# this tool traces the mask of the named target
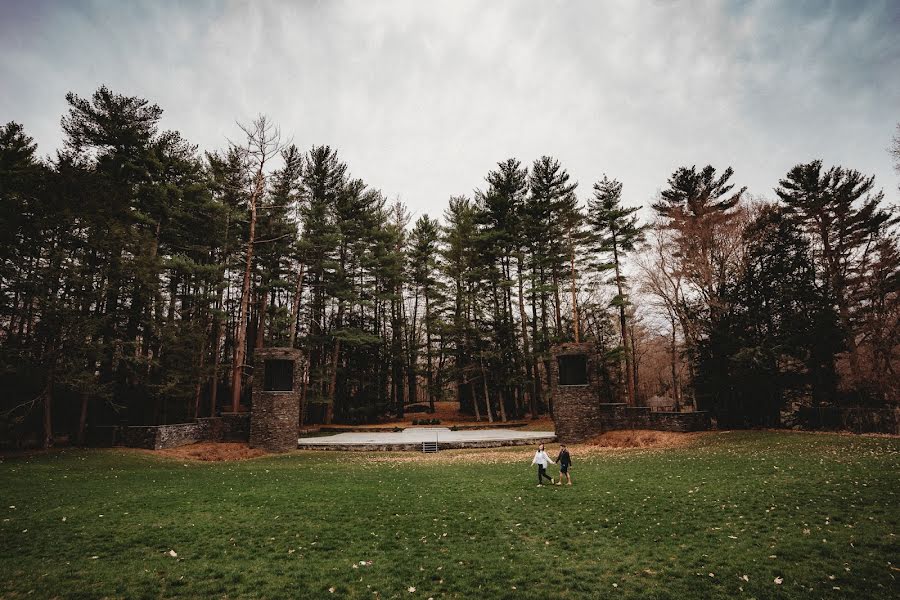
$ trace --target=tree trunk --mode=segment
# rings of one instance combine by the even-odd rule
[[[489,423],[493,423],[494,421],[487,381],[487,378],[484,366],[483,356],[480,361],[481,365],[481,376],[483,384],[483,389],[486,408],[486,412],[488,419]]]
[[[198,375],[196,381],[194,393],[194,401],[193,418],[196,419],[200,417],[200,405],[202,394],[203,380],[204,382],[203,372],[205,368],[207,339],[208,339],[209,333],[208,329],[202,340],[198,360]]]
[[[301,382],[299,414],[299,421],[298,425],[301,429],[304,424],[304,412],[306,404],[307,387],[309,375],[309,361],[305,351],[304,354],[303,366],[304,372]]]
[[[633,387],[635,394],[635,405],[637,404],[638,398],[637,392],[639,384],[639,360],[636,352],[637,342],[635,334],[635,328],[633,320],[628,326],[630,341],[629,355],[631,359],[632,388]]]
[[[675,319],[670,314],[670,322],[672,329],[670,350],[671,352],[671,371],[673,390],[673,395],[675,403],[675,411],[680,413],[680,396],[678,387],[677,368],[677,355]]]
[[[256,207],[258,193],[254,192],[250,197],[250,216],[248,240],[242,286],[242,292],[234,345],[234,354],[232,364],[232,412],[238,412],[240,403],[242,389],[242,375],[246,354],[247,317],[250,295],[250,289],[257,214]],[[262,182],[262,171],[257,172],[257,189],[261,194]]]
[[[427,382],[427,393],[430,411],[433,415],[435,411],[433,381],[432,342],[431,335],[430,310],[430,304],[428,294],[426,289],[425,296],[425,322],[426,344]]]
[[[572,309],[573,326],[575,343],[580,343],[580,324],[577,297],[576,282],[575,259],[574,251],[571,256],[571,287]]]
[[[410,323],[407,328],[408,352],[408,369],[407,373],[408,383],[408,400],[410,404],[418,402],[417,385],[418,341],[418,326],[417,328],[419,295],[417,288],[414,297],[413,311]]]
[[[563,329],[562,327],[561,306],[561,301],[559,291],[559,279],[556,267],[554,266],[551,271],[551,280],[553,285],[554,303],[554,314],[556,326],[556,336],[561,338]]]
[[[533,400],[532,419],[538,419],[537,410],[542,400],[542,384],[538,358],[538,306],[536,288],[534,278],[532,278],[532,322],[533,344],[532,359],[534,383],[532,388],[533,392]]]
[[[628,337],[625,307],[625,299],[623,291],[619,260],[616,246],[614,239],[613,250],[616,284],[619,298],[619,312],[620,330],[622,338],[625,364],[627,399],[628,404],[632,406],[636,406],[635,389],[635,380],[632,365],[632,359],[631,350]]]
[[[534,387],[535,383],[535,376],[534,371],[536,367],[531,351],[529,341],[527,319],[524,300],[524,287],[522,269],[522,265],[524,258],[520,251],[517,256],[518,304],[524,357],[525,361],[528,381],[529,385],[526,388],[528,392],[528,403],[532,418],[536,418],[537,411],[535,393]]]
[[[478,395],[476,391],[470,380],[469,384],[472,398],[472,402],[477,423],[481,421],[481,416],[479,404],[477,398]]]
[[[219,368],[219,351],[223,341],[225,331],[223,319],[217,310],[214,320],[215,322],[215,335],[214,344],[212,350],[212,358],[213,362],[210,380],[210,407],[209,416],[214,417],[216,412]],[[222,292],[220,289],[218,304],[221,310],[222,302]]]
[[[326,416],[325,420],[326,424],[331,424],[333,420],[334,410],[334,406],[336,399],[336,393],[337,371],[339,357],[341,345],[341,339],[335,338],[334,345],[330,365],[330,379],[328,393],[328,401],[326,405]]]
[[[49,448],[53,443],[52,416],[52,400],[54,381],[55,359],[54,360],[54,366],[52,366],[42,395],[43,405],[43,431],[42,448]]]
[[[299,313],[301,302],[304,277],[304,272],[305,264],[301,262],[291,308],[291,317],[290,319],[291,327],[289,339],[289,345],[292,349],[295,345],[298,326]]]
[[[258,297],[257,318],[256,337],[254,344],[254,349],[263,348],[265,344],[265,321],[266,319],[268,294],[263,290],[258,290]]]
[[[80,407],[79,422],[77,434],[77,444],[84,447],[86,439],[86,429],[89,400],[89,395],[85,392],[81,392],[80,397]]]

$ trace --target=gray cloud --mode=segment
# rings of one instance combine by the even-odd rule
[[[102,83],[119,92],[147,97],[165,109],[164,124],[206,149],[221,147],[238,132],[234,122],[265,112],[301,147],[323,143],[337,147],[355,175],[408,203],[415,212],[439,215],[451,194],[471,193],[494,163],[512,155],[527,163],[544,153],[558,157],[580,183],[581,198],[604,172],[622,181],[627,202],[646,205],[676,166],[698,164],[735,167],[736,183],[766,197],[793,164],[818,157],[872,174],[890,198],[896,199],[897,179],[886,151],[900,113],[900,4],[893,2],[533,2],[252,2],[0,2],[0,119],[21,121],[47,155],[60,145],[65,92],[88,95]]]

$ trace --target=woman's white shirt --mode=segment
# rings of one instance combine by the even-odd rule
[[[532,464],[539,464],[545,467],[549,464],[555,464],[549,456],[546,451],[542,451],[538,450],[535,454]]]

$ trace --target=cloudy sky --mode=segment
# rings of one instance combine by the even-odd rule
[[[33,1],[0,0],[0,120],[22,122],[46,156],[61,145],[60,119],[68,90],[87,97],[102,83],[120,93],[148,98],[165,109],[163,127],[178,130],[203,149],[218,149],[237,136],[236,120],[247,121],[260,112],[269,116],[302,148],[325,143],[336,147],[354,175],[408,204],[414,213],[440,215],[450,195],[470,194],[497,161],[513,156],[527,163],[544,154],[555,156],[579,183],[579,197],[587,198],[591,184],[605,173],[623,182],[626,203],[647,204],[677,166],[710,163],[720,169],[733,165],[737,185],[747,185],[752,194],[771,197],[778,180],[793,164],[815,158],[873,174],[891,202],[898,202],[898,176],[886,151],[900,119],[900,1],[707,1],[675,2],[599,1],[446,2],[410,1],[297,2]]]

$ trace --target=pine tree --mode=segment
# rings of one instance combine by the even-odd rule
[[[643,228],[638,225],[637,216],[638,207],[626,208],[621,205],[622,184],[615,180],[609,180],[604,174],[603,179],[594,184],[594,198],[588,201],[588,219],[591,229],[590,249],[601,261],[593,266],[599,272],[612,270],[613,276],[610,282],[616,286],[616,293],[611,303],[618,311],[627,385],[627,397],[630,404],[635,405],[636,401],[633,365],[633,354],[627,333],[626,309],[630,303],[626,292],[627,282],[622,266],[622,260],[643,240]]]
[[[507,348],[517,348],[512,360],[515,376],[511,378],[511,383],[519,383],[520,361],[525,363],[525,385],[528,398],[527,404],[533,418],[537,418],[537,406],[540,386],[536,384],[537,361],[528,331],[528,321],[525,305],[526,242],[524,210],[528,192],[528,171],[517,159],[511,158],[497,164],[497,170],[488,173],[486,180],[490,187],[486,195],[492,199],[491,212],[488,222],[497,231],[494,235],[502,245],[500,253],[503,264],[503,287],[509,330],[504,343]],[[516,295],[521,341],[514,344],[515,330],[515,312],[512,305],[512,290],[515,285],[517,291]],[[513,282],[511,258],[515,258],[516,274]],[[517,405],[516,413],[519,417],[524,409]],[[521,396],[522,392],[517,392],[517,399]]]
[[[810,393],[817,404],[834,398],[837,380],[833,357],[840,349],[842,342],[835,315],[816,283],[809,245],[796,225],[780,207],[765,205],[743,235],[748,251],[741,271],[727,288],[730,310],[718,322],[708,338],[701,343],[698,377],[698,385],[705,390],[703,395],[714,399],[712,407],[723,426],[780,426],[780,414],[788,396]]]
[[[336,345],[336,340],[330,339],[326,310],[328,297],[334,283],[338,248],[340,241],[340,231],[335,218],[335,207],[346,183],[346,165],[339,160],[336,151],[327,146],[314,146],[307,154],[302,177],[303,193],[305,197],[302,216],[303,224],[301,247],[306,260],[311,299],[308,308],[309,327],[305,342],[308,346],[309,389],[313,392],[310,401],[324,406],[324,422],[330,423],[334,413],[334,400],[330,388],[328,347]]]
[[[823,171],[822,161],[816,160],[809,163],[797,165],[781,180],[776,192],[790,215],[799,223],[814,242],[815,262],[827,295],[836,306],[849,355],[853,385],[860,385],[862,377],[859,361],[858,308],[853,299],[858,289],[865,284],[860,272],[860,265],[867,261],[869,252],[882,233],[900,221],[900,214],[881,207],[883,192],[874,192],[874,177],[866,177],[857,171],[835,166]]]
[[[435,409],[435,396],[439,394],[439,390],[435,389],[432,340],[435,329],[435,316],[433,308],[438,291],[439,281],[437,277],[438,245],[440,237],[439,224],[427,215],[423,215],[417,220],[411,233],[409,262],[412,270],[411,279],[415,290],[416,306],[418,302],[418,294],[421,290],[424,309],[423,326],[425,335],[426,387],[429,406],[432,413]],[[411,365],[415,366],[417,362],[417,354],[420,342],[416,333],[416,310],[414,309],[411,327],[414,333],[411,337]]]
[[[530,243],[529,252],[531,275],[532,330],[534,334],[535,352],[543,362],[545,374],[550,372],[550,346],[562,336],[562,327],[560,289],[561,276],[570,255],[565,244],[566,225],[574,221],[570,216],[576,205],[573,195],[578,183],[569,183],[570,177],[556,159],[546,156],[534,161],[529,177],[529,194],[523,210],[524,222],[523,230]],[[555,329],[552,335],[549,327],[551,295]]]

